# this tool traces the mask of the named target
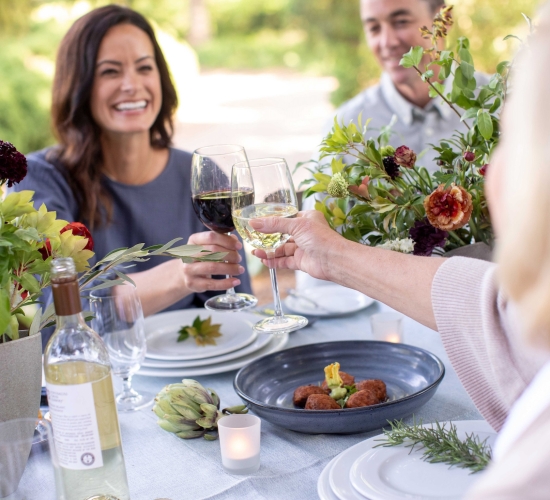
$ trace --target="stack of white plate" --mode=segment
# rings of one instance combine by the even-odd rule
[[[238,369],[259,357],[282,349],[288,340],[288,334],[273,335],[259,334],[252,329],[253,325],[262,318],[256,314],[247,312],[231,313],[216,312],[203,309],[187,309],[153,315],[145,319],[145,327],[147,342],[147,351],[146,358],[137,374],[154,377],[184,377],[214,374]],[[221,324],[220,332],[222,336],[216,338],[216,345],[199,346],[192,337],[178,343],[178,331],[184,326],[190,326],[198,315],[203,320],[211,316],[213,324]]]
[[[382,436],[379,435],[357,444],[338,455],[326,466],[318,480],[318,494],[322,500],[400,500],[404,499],[425,500],[459,500],[480,476],[481,473],[471,474],[469,470],[438,463],[429,463],[423,460],[422,451],[415,449],[412,453],[409,447],[402,446],[392,447],[374,447],[381,443]],[[478,435],[481,440],[487,439],[489,445],[493,445],[496,434],[486,421],[460,421],[452,423],[457,426],[458,436],[462,439],[471,434]]]

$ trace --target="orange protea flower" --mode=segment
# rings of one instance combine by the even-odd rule
[[[439,229],[446,231],[450,231],[458,229],[467,224],[470,219],[473,210],[472,197],[463,187],[457,186],[453,183],[446,190],[444,185],[440,184],[437,189],[424,199],[424,205],[427,217],[431,225]]]

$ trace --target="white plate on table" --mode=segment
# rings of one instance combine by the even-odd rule
[[[317,492],[321,500],[338,500],[338,499],[332,490],[329,479],[329,474],[338,456],[335,456],[325,467],[322,472],[319,478],[317,485]]]
[[[214,357],[238,350],[250,344],[255,340],[257,333],[253,331],[252,327],[258,320],[257,316],[251,313],[241,312],[237,314],[231,314],[224,312],[211,311],[204,309],[186,309],[153,315],[145,319],[145,331],[147,342],[147,358],[169,361],[186,361]],[[200,346],[191,338],[178,343],[178,331],[184,326],[191,325],[198,315],[203,320],[212,316],[212,324],[221,324],[221,337],[216,338],[216,345]]]
[[[462,498],[464,494],[481,475],[471,474],[469,470],[450,466],[442,463],[432,464],[422,460],[422,451],[416,448],[411,453],[410,448],[404,446],[375,448],[383,438],[381,434],[349,448],[337,457],[328,474],[331,490],[341,500],[358,500],[366,498],[373,500],[453,500]],[[482,440],[488,437],[488,444],[493,445],[496,434],[486,421],[459,421],[453,423],[457,428],[459,438],[464,439],[466,434],[475,433]]]
[[[310,315],[327,317],[345,315],[360,311],[374,303],[373,299],[355,290],[332,284],[333,285],[323,285],[296,291],[298,296],[287,296],[284,300],[285,306],[296,313]],[[319,305],[316,308],[314,304]]]
[[[175,369],[146,368],[142,368],[136,373],[139,375],[154,377],[182,377],[201,376],[227,372],[239,369],[257,358],[280,350],[285,346],[288,340],[288,333],[270,336],[269,341],[264,347],[254,352],[232,360],[200,367],[194,367]]]
[[[264,334],[256,336],[255,340],[247,346],[241,349],[219,356],[194,360],[184,361],[167,361],[152,359],[145,359],[141,366],[148,368],[158,368],[167,369],[196,367],[210,365],[232,360],[260,350],[268,344],[272,338],[270,335]]]

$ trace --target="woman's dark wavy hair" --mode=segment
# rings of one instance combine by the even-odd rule
[[[79,209],[79,219],[88,224],[91,229],[111,220],[112,202],[101,181],[102,151],[100,145],[100,129],[92,117],[90,105],[97,56],[101,42],[109,29],[120,24],[131,24],[145,32],[152,42],[156,62],[160,75],[162,102],[160,111],[150,130],[150,139],[152,147],[160,149],[170,146],[173,133],[173,114],[177,106],[177,96],[166,62],[150,24],[142,15],[128,8],[117,5],[110,5],[93,10],[80,18],[73,24],[61,42],[57,57],[52,100],[52,124],[59,146],[50,152],[49,158],[64,174],[76,198]]]

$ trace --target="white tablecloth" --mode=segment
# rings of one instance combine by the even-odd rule
[[[349,447],[380,432],[379,431],[352,435],[307,435],[285,430],[262,420],[261,469],[252,476],[232,476],[222,470],[219,441],[210,442],[203,439],[183,440],[158,428],[154,413],[149,408],[138,412],[120,415],[122,438],[132,500],[168,499],[173,500],[218,499],[256,500],[261,499],[304,500],[317,498],[316,484],[321,471],[332,458]],[[404,324],[404,343],[422,347],[437,355],[445,364],[446,374],[434,397],[414,416],[426,423],[436,421],[481,419],[480,415],[460,383],[446,355],[437,333],[407,318]],[[371,338],[369,315],[386,307],[377,304],[349,317],[320,320],[310,327],[291,334],[287,348],[304,344],[340,340],[365,340]],[[53,474],[39,457],[32,457],[20,487],[20,492],[25,494],[27,500],[54,500]],[[215,390],[220,396],[223,407],[242,404],[232,387],[235,371],[226,374],[196,377],[200,383]],[[178,381],[174,378],[159,379],[136,376],[134,380],[135,388],[157,393],[166,384]]]

